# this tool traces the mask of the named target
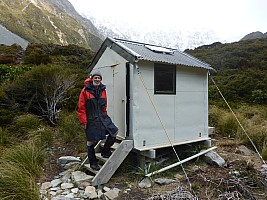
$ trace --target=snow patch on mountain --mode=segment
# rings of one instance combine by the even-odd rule
[[[107,19],[103,19],[99,20],[94,17],[87,14],[82,14],[83,16],[91,21],[105,37],[117,38],[135,41],[152,44],[178,49],[182,51],[186,49],[193,49],[199,46],[204,45],[211,44],[220,41],[213,30],[202,28],[198,28],[193,30],[185,27],[181,28],[174,27],[170,28],[164,27],[149,27],[143,24],[136,24],[132,23],[130,24],[115,21],[111,21]]]

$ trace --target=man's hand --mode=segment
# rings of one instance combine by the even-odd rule
[[[80,124],[81,128],[83,128],[85,130],[87,125],[85,124],[81,124],[81,126]]]

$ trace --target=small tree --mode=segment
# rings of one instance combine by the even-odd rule
[[[8,97],[10,102],[15,105],[11,105],[9,106],[18,108],[23,111],[30,112],[38,115],[47,118],[49,122],[53,125],[57,123],[63,102],[68,98],[67,93],[70,88],[74,86],[74,83],[76,79],[76,75],[72,73],[70,68],[60,67],[62,66],[46,65],[40,65],[27,72],[21,76],[13,82],[9,84],[5,85],[5,91]]]
[[[42,78],[41,83],[42,95],[38,96],[42,98],[38,100],[45,103],[46,104],[40,103],[39,105],[42,112],[44,116],[48,119],[51,124],[55,124],[58,121],[62,103],[67,99],[68,99],[67,95],[67,91],[72,87],[75,81],[75,77],[74,75],[70,75],[68,72],[61,69],[61,70],[57,71],[55,67],[55,70],[50,71],[50,75]]]

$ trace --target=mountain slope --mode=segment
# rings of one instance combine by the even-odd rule
[[[243,37],[240,41],[252,39],[262,38],[266,38],[267,37],[267,33],[265,33],[265,34],[259,31],[254,32],[250,33]]]
[[[103,36],[100,35],[97,30],[89,20],[83,18],[78,14],[70,3],[66,0],[2,0],[0,3],[0,23],[9,30],[23,38],[31,43],[51,43],[63,45],[74,44],[92,49],[96,51],[102,43]]]

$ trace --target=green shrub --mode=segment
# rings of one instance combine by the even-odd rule
[[[29,135],[29,138],[35,139],[36,143],[40,146],[44,148],[47,147],[51,146],[53,143],[53,132],[50,128],[46,127],[42,127],[37,130],[31,131]]]
[[[267,120],[267,106],[263,107],[265,106],[262,106],[258,109],[260,109],[260,114],[264,120]]]
[[[9,132],[4,129],[1,127],[0,128],[0,145],[5,145],[10,143],[10,136]]]
[[[18,164],[5,160],[1,160],[0,165],[0,199],[11,200],[38,200],[40,199],[40,195],[38,186],[36,185],[34,177],[32,177],[31,173],[17,165]]]
[[[35,67],[14,81],[6,84],[5,89],[5,93],[10,100],[15,105],[17,105],[21,111],[28,112],[35,114],[44,118],[53,125],[57,124],[60,112],[62,108],[64,101],[68,99],[67,93],[69,89],[73,87],[76,79],[76,75],[72,71],[70,68],[65,68],[61,66],[47,65],[49,66],[43,65]]]
[[[61,115],[59,123],[60,134],[61,134],[65,142],[86,141],[84,138],[85,138],[85,135],[84,130],[81,129],[79,122],[78,117],[76,112],[68,113],[70,112],[62,112]]]
[[[15,136],[27,137],[30,131],[38,129],[42,123],[40,119],[35,115],[29,114],[25,114],[23,115],[17,116],[12,124],[10,128],[12,132]]]
[[[42,173],[42,169],[41,166],[43,164],[45,156],[41,146],[37,145],[34,140],[30,140],[25,143],[23,143],[19,145],[14,146],[11,148],[6,149],[3,156],[2,155],[2,160],[8,161],[14,163],[15,163],[16,166],[20,167],[22,171],[27,172],[34,178],[36,178],[36,179],[40,177]]]
[[[71,112],[77,109],[78,101],[81,90],[81,88],[73,88],[68,91],[68,95],[70,98],[65,101],[63,105],[64,109],[65,110],[69,110],[67,111]]]
[[[31,70],[31,67],[23,65],[19,66],[13,66],[1,65],[0,63],[0,82],[6,81],[13,80],[17,77],[18,77],[23,74],[27,71]]]
[[[5,127],[3,126],[8,126],[13,120],[16,115],[18,114],[16,108],[12,107],[11,106],[11,102],[8,98],[4,90],[4,89],[3,85],[0,85],[0,126]]]
[[[209,113],[208,118],[209,116],[208,120],[209,118],[209,126],[217,127],[218,125],[219,119],[222,118],[220,117],[224,115],[225,111],[224,111],[216,106],[213,105],[209,107]]]
[[[40,44],[35,44],[37,45],[29,45],[26,50],[25,52],[24,61],[25,64],[31,64],[35,65],[46,64],[51,63],[51,59],[49,54],[44,50],[44,45]]]
[[[220,131],[221,135],[227,137],[232,138],[230,137],[235,137],[239,127],[238,123],[235,118],[232,114],[233,113],[226,113],[219,119],[218,124],[218,128]]]
[[[7,126],[12,123],[12,122],[18,113],[15,111],[10,111],[10,109],[0,108],[0,126],[4,127]]]
[[[255,145],[256,147],[259,151],[260,153],[264,148],[264,144],[266,144],[267,142],[267,128],[263,126],[252,126],[248,128],[247,128],[246,132],[247,132],[249,136]],[[253,147],[251,143],[245,134],[243,136],[244,143],[250,146],[251,146],[252,149]]]

